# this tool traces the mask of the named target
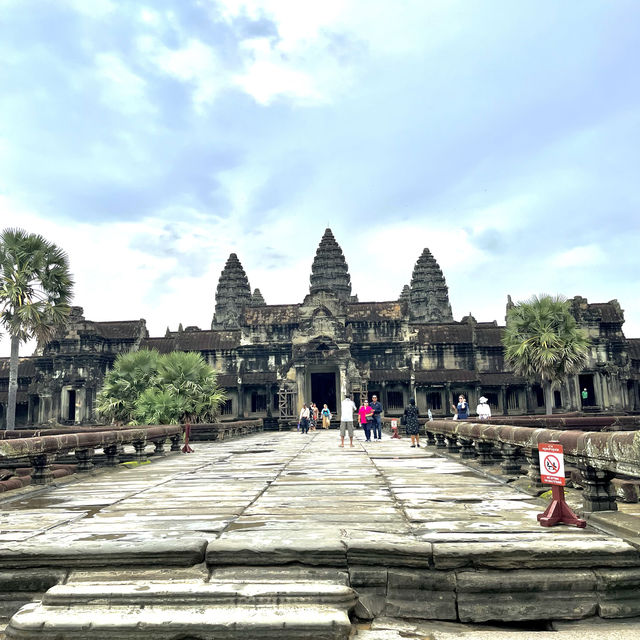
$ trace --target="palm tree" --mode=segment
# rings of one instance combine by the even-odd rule
[[[15,429],[15,419],[18,379],[19,349],[20,343],[36,337],[40,345],[51,338],[56,328],[65,323],[70,312],[69,303],[72,297],[73,281],[69,271],[68,257],[65,252],[38,234],[30,234],[23,230],[9,228],[0,233],[0,324],[7,330],[11,343],[9,386],[6,426],[7,431]]]
[[[112,368],[107,372],[103,385],[96,398],[96,409],[97,413],[112,422],[126,424],[133,421],[137,403],[139,398],[146,389],[152,387],[157,371],[160,354],[156,350],[142,350],[121,354],[117,357]]]
[[[571,315],[568,302],[561,296],[539,295],[518,304],[509,309],[503,341],[505,348],[505,360],[508,365],[512,366],[515,372],[531,380],[539,380],[542,384],[545,401],[546,415],[552,414],[552,388],[568,376],[577,374],[585,365],[588,357],[590,342],[587,336],[577,325],[575,318]]]
[[[98,395],[96,409],[98,414],[112,421],[139,424],[169,424],[205,422],[212,422],[218,415],[220,406],[226,397],[224,391],[217,386],[216,373],[197,352],[173,352],[161,355],[155,351],[141,350],[119,356],[105,378],[104,384]]]

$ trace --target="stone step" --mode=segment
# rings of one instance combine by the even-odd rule
[[[200,602],[189,606],[96,606],[84,605],[69,607],[49,606],[33,602],[20,610],[12,619],[5,632],[7,639],[87,640],[143,640],[147,638],[155,640],[174,640],[178,638],[197,638],[203,640],[291,639],[310,638],[317,640],[348,640],[352,628],[346,611],[329,606],[307,606],[291,604],[274,606],[228,605],[203,606]]]
[[[357,596],[353,589],[345,585],[326,583],[300,582],[280,583],[253,583],[213,581],[206,583],[152,583],[134,582],[125,584],[81,583],[54,586],[44,595],[43,605],[52,607],[57,606],[61,607],[93,605],[115,605],[154,606],[159,604],[205,606],[223,605],[231,603],[242,605],[277,605],[284,603],[334,606],[348,611],[355,606]]]

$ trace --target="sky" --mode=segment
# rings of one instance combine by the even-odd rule
[[[635,0],[463,0],[323,0],[317,3],[291,0],[0,0],[0,228],[17,227],[41,234],[67,251],[75,281],[74,304],[83,307],[86,318],[97,321],[146,319],[152,337],[183,324],[210,328],[218,277],[231,251],[237,253],[253,288],[259,288],[268,304],[301,302],[308,291],[312,260],[325,228],[330,226],[347,259],[354,292],[363,301],[397,299],[423,249],[428,246],[444,272],[456,321],[471,312],[478,321],[504,321],[507,294],[517,301],[542,293],[585,296],[591,303],[618,299],[625,312],[625,335],[640,338],[640,215],[640,81],[639,77],[640,3]],[[0,338],[0,355],[9,355],[8,339]]]

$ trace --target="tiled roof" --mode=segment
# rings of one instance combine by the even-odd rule
[[[147,331],[144,328],[144,321],[140,320],[134,320],[130,321],[95,322],[94,323],[97,334],[107,339],[118,339],[125,340],[138,338],[143,331]]]
[[[32,377],[36,374],[35,365],[36,358],[31,357],[19,358],[18,377]],[[8,378],[9,376],[10,358],[0,358],[0,378]]]
[[[430,371],[415,371],[415,377],[416,383],[434,383],[457,382],[471,382],[479,380],[477,372],[468,370],[432,370]]]
[[[479,346],[498,347],[502,347],[502,337],[504,333],[504,327],[490,326],[489,327],[477,325],[475,329],[476,343]]]
[[[397,369],[389,370],[372,369],[370,372],[370,381],[410,381],[410,372],[407,370],[401,370]]]
[[[452,323],[450,324],[420,325],[418,328],[418,341],[422,343],[433,344],[439,344],[472,343],[472,332],[471,325],[467,324]]]
[[[245,307],[242,315],[241,324],[251,326],[258,326],[278,324],[290,324],[298,321],[298,316],[299,304],[290,304],[288,305],[268,305],[257,307]]]
[[[390,301],[386,302],[373,302],[351,303],[347,305],[347,321],[355,322],[358,321],[389,321],[387,320],[397,321],[402,320],[406,313],[406,303],[398,301]]]
[[[627,344],[628,351],[630,358],[636,360],[640,360],[640,338],[633,339],[628,339]]]
[[[607,302],[605,303],[589,303],[587,308],[591,311],[595,311],[599,312],[602,322],[609,323],[618,323],[623,322],[624,319],[617,306],[611,302]]]
[[[509,384],[523,384],[527,381],[524,378],[509,372],[493,372],[489,373],[479,373],[480,384],[483,386],[499,386]]]
[[[188,331],[177,333],[172,333],[170,337],[154,338],[148,338],[141,341],[141,348],[155,349],[162,353],[166,353],[174,350],[181,351],[210,351],[222,349],[234,349],[240,345],[240,330],[227,330],[217,331],[207,330],[205,331]]]

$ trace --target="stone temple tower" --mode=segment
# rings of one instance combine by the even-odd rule
[[[237,328],[242,310],[251,303],[252,295],[247,276],[236,254],[231,253],[219,278],[216,294],[215,312],[213,317],[211,329]]]
[[[429,250],[425,248],[414,268],[412,276],[409,298],[409,304],[411,320],[423,322],[448,322],[453,321],[452,312],[448,296],[448,289],[442,272],[437,262]]]
[[[342,251],[335,239],[331,230],[327,227],[318,247],[312,266],[312,272],[310,278],[310,295],[323,290],[333,293],[340,299],[350,302],[351,296],[351,282],[347,264]]]

